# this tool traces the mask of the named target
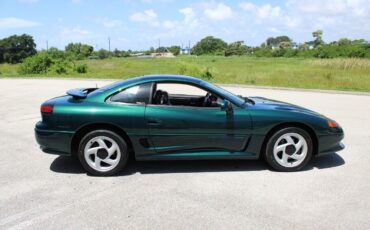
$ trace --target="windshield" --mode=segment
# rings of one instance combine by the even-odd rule
[[[225,95],[235,103],[239,104],[240,105],[245,103],[245,100],[222,88],[207,82],[203,82],[202,84],[206,87],[212,90],[219,92],[224,95]]]

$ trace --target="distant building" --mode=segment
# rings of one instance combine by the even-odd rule
[[[151,53],[151,57],[154,58],[174,58],[175,56],[173,53],[169,52],[161,52],[157,53]]]
[[[138,57],[145,56],[145,54],[143,53],[131,53],[130,56],[133,57]]]
[[[180,54],[183,55],[189,55],[191,51],[190,47],[184,47],[186,48],[182,48],[180,51]]]

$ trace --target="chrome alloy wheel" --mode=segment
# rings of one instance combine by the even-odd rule
[[[273,152],[274,158],[278,164],[282,165],[280,166],[291,168],[300,165],[305,159],[307,155],[308,150],[308,146],[307,142],[303,136],[297,133],[287,133],[278,138],[274,145]]]
[[[86,145],[84,149],[84,157],[86,161],[89,166],[97,171],[102,172],[106,172],[111,170],[117,166],[120,161],[121,156],[121,152],[119,147],[117,143],[112,139],[106,136],[98,136],[91,139]]]

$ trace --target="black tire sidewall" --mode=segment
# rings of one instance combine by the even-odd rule
[[[79,145],[78,154],[78,158],[80,162],[87,172],[93,175],[98,176],[110,176],[116,174],[124,168],[124,167],[127,163],[129,155],[127,145],[124,139],[120,136],[114,132],[107,130],[96,130],[86,134],[81,140]],[[98,136],[105,136],[110,138],[114,140],[118,145],[120,149],[121,153],[121,157],[119,162],[117,166],[114,168],[106,172],[101,172],[96,170],[89,166],[85,159],[84,155],[84,151],[86,144],[93,138]]]
[[[266,146],[264,157],[268,164],[274,169],[278,171],[289,172],[297,171],[303,168],[310,160],[312,156],[313,150],[313,142],[311,137],[308,132],[300,128],[294,127],[287,127],[279,130],[272,135],[269,139]],[[273,150],[275,142],[283,135],[287,133],[295,133],[299,134],[304,137],[307,143],[308,147],[308,149],[306,157],[302,163],[294,167],[285,167],[279,164],[274,157]]]

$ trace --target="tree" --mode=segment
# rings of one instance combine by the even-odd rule
[[[70,43],[65,47],[65,51],[70,54],[75,56],[78,59],[83,59],[91,55],[94,50],[92,46],[86,44],[78,43]]]
[[[229,44],[228,45],[225,51],[225,56],[230,56],[237,55],[239,56],[245,54],[247,52],[247,48],[244,44],[244,41],[237,41]]]
[[[192,54],[199,55],[208,55],[210,54],[223,55],[225,50],[227,46],[227,43],[222,40],[218,38],[214,38],[213,36],[207,36],[198,42],[192,49]]]
[[[176,56],[180,54],[180,48],[181,50],[180,46],[172,46],[167,49]]]
[[[36,49],[36,45],[34,41],[32,36],[24,34],[19,36],[18,35],[14,35],[0,40],[0,63],[4,62],[11,63],[15,64],[20,62],[24,59],[37,53]]]
[[[350,39],[344,38],[342,38],[338,40],[337,43],[340,47],[341,46],[350,45],[352,43]]]
[[[104,59],[109,57],[110,55],[109,51],[104,49],[100,49],[98,52],[98,56],[100,59]]]
[[[275,38],[273,37],[269,37],[266,41],[266,45],[271,47],[275,45],[276,43]]]
[[[159,47],[154,51],[157,53],[163,53],[168,52],[168,49],[165,47],[161,47],[163,46]]]
[[[316,39],[312,42],[314,42],[314,46],[315,48],[325,43],[323,42],[322,38],[323,32],[322,30],[317,30],[313,32],[312,31],[312,36]]]
[[[291,44],[291,42],[289,41],[283,41],[279,43],[279,49],[281,49],[286,50],[290,48]]]
[[[289,44],[292,40],[287,36],[283,35],[284,36],[278,36],[274,38],[275,37],[270,37],[266,40],[266,44],[267,46],[277,48],[280,44],[282,42],[289,42]]]
[[[55,59],[60,58],[66,58],[66,53],[54,47],[50,47],[52,48],[49,48],[47,52],[51,58]]]

